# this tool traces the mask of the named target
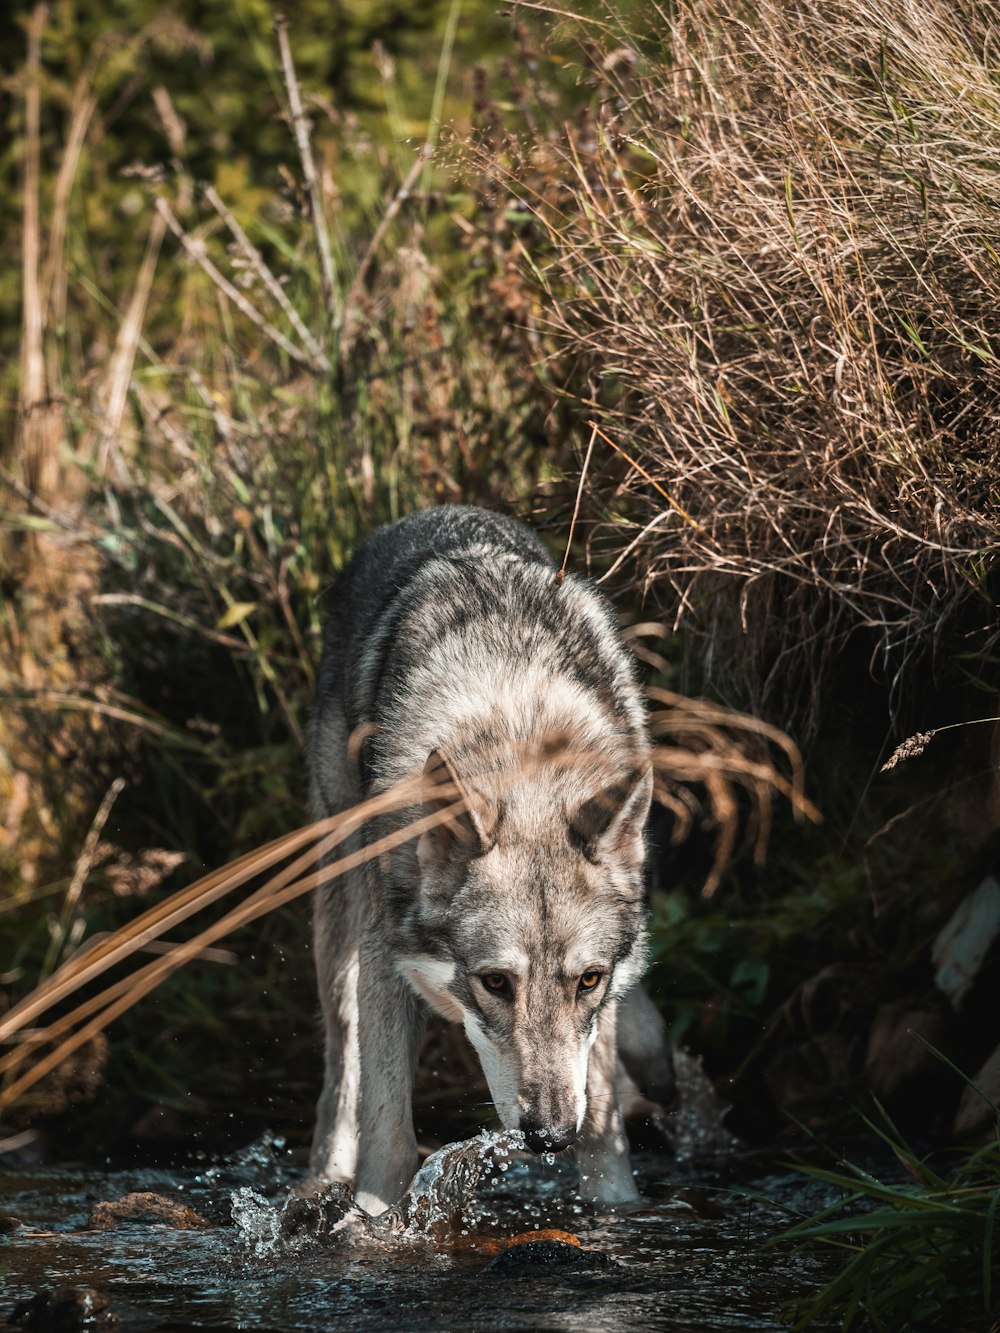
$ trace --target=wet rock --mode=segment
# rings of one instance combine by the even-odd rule
[[[971,1080],[972,1086],[966,1086],[960,1100],[954,1123],[954,1133],[958,1139],[974,1139],[982,1135],[992,1138],[996,1131],[997,1107],[1000,1103],[1000,1046],[998,1046]]]
[[[75,1333],[79,1330],[116,1330],[121,1328],[121,1320],[110,1308],[106,1297],[94,1288],[60,1288],[50,1292],[40,1292],[27,1301],[18,1303],[9,1317],[9,1324],[16,1328],[44,1330],[48,1333]]]
[[[939,1062],[911,1033],[917,1034],[937,1047],[943,1046],[946,1028],[943,1012],[932,1006],[919,1006],[903,998],[881,1004],[877,1009],[870,1032],[865,1062],[866,1083],[870,1090],[883,1101],[890,1101],[899,1091],[905,1091],[910,1081],[938,1068]]]
[[[0,1235],[7,1235],[22,1229],[24,1225],[19,1219],[11,1215],[4,1214],[0,1214]]]
[[[150,1192],[139,1192],[129,1194],[116,1201],[100,1202],[93,1208],[88,1221],[88,1228],[94,1230],[107,1230],[127,1221],[161,1222],[180,1230],[209,1229],[213,1225],[194,1210],[166,1196]]]
[[[494,1256],[511,1246],[536,1241],[555,1241],[578,1247],[582,1244],[579,1239],[571,1233],[555,1228],[536,1230],[520,1233],[511,1238],[501,1239],[493,1235],[463,1227],[460,1232],[436,1237],[436,1244],[441,1251],[458,1252],[475,1252],[484,1257]]]
[[[556,1242],[580,1248],[582,1243],[579,1238],[573,1234],[559,1229],[549,1228],[519,1233],[502,1244],[502,1249],[537,1241],[545,1241]]]
[[[993,943],[1000,935],[1000,883],[990,875],[960,904],[935,940],[932,949],[936,984],[951,1002],[953,1008],[958,1009],[976,977]]]
[[[726,1210],[699,1190],[689,1187],[683,1187],[673,1191],[671,1195],[667,1206],[689,1211],[692,1215],[700,1219],[719,1220],[726,1218],[728,1214]]]
[[[535,1276],[556,1270],[560,1273],[607,1269],[613,1266],[613,1261],[603,1252],[581,1248],[578,1241],[574,1244],[559,1240],[537,1239],[511,1244],[484,1267],[480,1276],[511,1278],[510,1277]]]

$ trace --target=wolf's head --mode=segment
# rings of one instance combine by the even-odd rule
[[[407,956],[399,964],[404,975],[436,1011],[462,1024],[479,1056],[499,1116],[507,1129],[521,1129],[533,1151],[558,1151],[574,1141],[582,1126],[587,1106],[588,1063],[601,1014],[638,979],[645,961],[645,912],[642,892],[643,830],[653,788],[649,760],[550,765],[504,789],[481,778],[465,781],[439,751],[434,751],[424,771],[426,812],[441,811],[460,796],[464,809],[421,837],[416,853],[421,890],[406,919]]]

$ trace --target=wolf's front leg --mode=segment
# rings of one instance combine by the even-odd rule
[[[603,1203],[616,1203],[636,1200],[639,1196],[631,1171],[628,1142],[616,1093],[616,1015],[614,1006],[609,1006],[600,1014],[598,1036],[590,1054],[587,1082],[587,1109],[576,1152],[580,1175],[580,1193],[583,1198]]]
[[[341,880],[318,889],[314,907],[314,949],[325,1030],[325,1068],[323,1088],[319,1101],[310,1162],[310,1187],[319,1187],[333,1180],[351,1183],[355,1180],[358,1135],[359,1071],[358,1036],[358,980],[360,944],[366,920],[367,883],[356,871]],[[352,851],[357,844],[352,842],[347,848]]]
[[[360,1091],[360,1125],[355,1198],[361,1208],[373,1216],[381,1213],[400,1200],[418,1168],[418,1154],[412,1119],[412,1085],[422,1023],[417,1001],[404,981],[392,971],[386,955],[391,953],[386,941],[373,929],[366,934],[361,953],[358,987],[358,1020]]]
[[[358,1133],[359,1072],[357,994],[358,956],[356,952],[345,960],[335,982],[322,987],[323,1008],[326,1031],[324,1084],[317,1108],[317,1116],[310,1161],[310,1184],[319,1187],[331,1181],[353,1182],[355,1177]]]

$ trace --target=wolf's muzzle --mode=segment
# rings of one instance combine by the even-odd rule
[[[575,1123],[556,1125],[544,1125],[523,1116],[519,1124],[529,1150],[538,1153],[559,1152],[576,1141],[578,1131]]]

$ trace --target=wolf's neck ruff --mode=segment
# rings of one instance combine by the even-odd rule
[[[416,1158],[408,1097],[421,1020],[427,1006],[462,1024],[479,1056],[502,1122],[523,1130],[532,1146],[578,1144],[593,1197],[634,1197],[614,1091],[616,1007],[636,990],[646,951],[642,894],[643,827],[652,787],[642,701],[608,606],[590,586],[570,576],[557,587],[548,553],[526,528],[485,511],[450,507],[418,514],[378,532],[363,545],[333,589],[309,748],[314,816],[326,815],[423,771],[423,811],[462,796],[460,812],[316,901],[316,950],[327,1037],[327,1070],[313,1150],[313,1171],[320,1179],[356,1177],[359,1200],[373,1211],[393,1203],[407,1184]],[[375,822],[362,836],[370,839],[419,815],[419,806]]]

